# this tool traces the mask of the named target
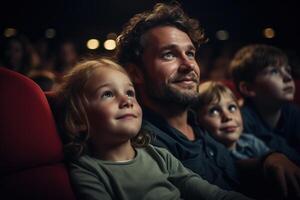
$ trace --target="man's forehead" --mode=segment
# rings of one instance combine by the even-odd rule
[[[188,34],[177,28],[172,26],[160,26],[151,29],[146,32],[141,38],[141,43],[144,47],[147,45],[152,47],[163,48],[174,48],[177,46],[185,46],[190,48],[194,48],[194,46]]]

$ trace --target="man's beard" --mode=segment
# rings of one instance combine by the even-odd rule
[[[169,105],[167,104],[177,105],[181,107],[186,108],[191,106],[197,103],[199,99],[199,95],[195,88],[188,88],[184,90],[183,89],[181,90],[172,86],[170,83],[159,86],[156,88],[151,84],[151,81],[147,80],[146,83],[146,88],[149,98],[150,98],[157,103],[163,105]]]

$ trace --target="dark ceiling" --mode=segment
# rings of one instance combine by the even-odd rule
[[[150,8],[158,1],[150,0],[65,0],[39,1],[22,1],[10,0],[5,2],[1,1],[0,14],[0,23],[1,32],[7,27],[13,27],[33,40],[43,37],[45,29],[50,27],[57,29],[57,37],[61,39],[66,38],[76,38],[79,40],[84,40],[92,36],[101,38],[106,36],[106,34],[113,31],[118,33],[125,22],[136,13]],[[255,1],[241,0],[188,0],[184,1],[180,1],[185,11],[191,16],[199,19],[206,31],[211,43],[216,45],[219,41],[215,40],[215,32],[220,29],[228,30],[230,35],[229,42],[239,42],[243,43],[256,42],[261,42],[270,43],[283,48],[299,51],[298,39],[299,33],[298,28],[299,10],[296,1],[266,0]],[[276,30],[276,37],[271,40],[264,39],[261,34],[262,29],[271,26]]]

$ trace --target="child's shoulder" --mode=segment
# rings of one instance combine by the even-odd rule
[[[166,148],[154,146],[150,144],[149,146],[148,144],[148,146],[144,148],[146,152],[157,159],[162,160],[167,160],[171,159],[171,161],[174,157]]]
[[[147,152],[153,152],[163,155],[172,154],[165,148],[156,146],[149,144],[148,146],[144,148]]]

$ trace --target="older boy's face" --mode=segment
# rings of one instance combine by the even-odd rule
[[[191,101],[195,101],[198,96],[197,89],[200,77],[200,69],[195,58],[195,48],[189,36],[184,32],[174,27],[168,26],[164,26],[162,27],[158,27],[151,29],[142,37],[141,41],[144,47],[143,56],[142,56],[144,72],[145,84],[147,92],[150,98],[157,100],[160,102],[174,102],[186,105],[190,104]]]
[[[217,140],[225,145],[225,146],[230,147],[238,140],[242,132],[243,128],[243,124],[242,119],[239,108],[236,102],[232,98],[229,94],[222,94],[219,102],[212,102],[208,105],[203,108],[203,110],[198,113],[200,122],[210,133]]]
[[[291,75],[290,72],[291,70],[289,66],[282,66],[278,67],[274,66],[269,66],[262,70],[257,76],[253,83],[253,88],[255,92],[255,97],[258,101],[271,102],[279,102],[292,101],[294,98],[295,89],[295,85]]]

